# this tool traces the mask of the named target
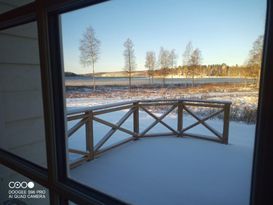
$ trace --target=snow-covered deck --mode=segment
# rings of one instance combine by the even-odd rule
[[[185,137],[170,136],[162,137],[148,137],[129,142],[104,153],[96,158],[73,169],[70,172],[71,177],[82,183],[125,201],[130,204],[151,205],[155,204],[170,205],[180,204],[193,205],[245,205],[249,204],[253,147],[255,126],[237,122],[231,122],[229,132],[229,145]],[[70,139],[69,146],[78,149],[85,149],[84,128],[77,133],[78,136]],[[140,129],[151,122],[151,118],[147,117],[144,112],[140,112]],[[164,120],[167,124],[176,126],[177,122],[177,115],[170,115]],[[104,116],[110,121],[118,121],[124,112]],[[221,120],[214,119],[207,122],[216,129],[221,127]],[[193,130],[195,133],[206,134],[207,131],[201,125],[197,125]],[[94,129],[98,134],[103,133],[103,126],[100,124],[94,124]],[[192,124],[195,120],[185,115],[184,125]],[[113,142],[119,139],[123,133],[117,131],[116,135],[112,136]],[[129,117],[124,126],[128,127],[132,125],[133,119]],[[155,126],[155,132],[163,132],[164,126]],[[95,137],[94,144],[100,140]]]

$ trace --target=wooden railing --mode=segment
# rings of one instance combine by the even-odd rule
[[[70,163],[71,168],[75,167],[84,162],[93,159],[100,154],[130,141],[145,137],[170,136],[184,137],[185,136],[202,139],[228,144],[229,126],[229,115],[231,102],[199,100],[159,100],[148,100],[132,101],[96,106],[86,109],[80,109],[69,111],[67,115],[67,121],[77,121],[67,132],[68,137],[71,137],[78,130],[83,127],[85,127],[86,150],[73,149],[69,148],[69,152],[81,155],[82,157]],[[111,128],[95,145],[94,143],[94,136],[97,135],[93,125],[95,121]],[[117,123],[113,123],[98,117],[100,115],[114,112],[123,110],[127,110],[124,114]],[[113,136],[113,134],[118,130],[130,135],[130,137],[105,147],[102,146]],[[143,130],[140,132],[140,110],[150,116],[155,120]],[[218,116],[223,120],[223,128],[221,133],[211,126],[205,121]],[[177,117],[177,126],[174,128],[162,120],[167,117],[166,116],[176,110]],[[189,133],[188,131],[201,124],[215,136],[202,135],[199,133]],[[147,133],[159,123],[169,130],[169,132],[149,134]],[[212,111],[207,117],[201,117],[191,108],[197,108],[208,108]],[[183,126],[184,115],[186,113],[197,121],[187,126]],[[133,116],[133,126],[131,129],[122,127],[123,123],[128,120],[130,116]],[[159,107],[164,108],[165,112],[159,116],[154,113],[149,107],[155,108]]]

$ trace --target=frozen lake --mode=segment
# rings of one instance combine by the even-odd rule
[[[236,78],[228,78],[224,77],[210,78],[197,78],[199,77],[195,78],[195,82],[196,84],[217,83],[242,83],[247,82],[249,83],[254,82],[256,81],[252,79]],[[109,86],[113,85],[122,86],[128,85],[128,78],[124,77],[100,77],[95,79],[96,81],[96,85],[101,86]],[[65,77],[65,85],[68,86],[92,86],[93,80],[92,82],[92,78],[88,77]],[[192,83],[192,79],[190,78],[166,78],[165,80],[166,84],[190,84]],[[149,78],[143,77],[135,77],[133,78],[132,79],[132,85],[145,85],[150,84]],[[153,84],[162,84],[163,80],[162,78],[155,78]]]

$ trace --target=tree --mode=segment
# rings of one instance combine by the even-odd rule
[[[170,60],[170,64],[171,68],[174,68],[176,65],[177,55],[175,51],[175,49],[172,49],[169,55]]]
[[[190,60],[193,50],[193,47],[191,42],[190,40],[186,46],[185,50],[183,54],[183,68],[184,72],[182,72],[186,75],[186,79],[187,77],[189,72]]]
[[[158,63],[160,67],[161,74],[163,78],[163,85],[165,85],[165,79],[168,74],[168,70],[170,65],[170,60],[169,55],[170,57],[170,52],[162,47],[161,46],[158,59]]]
[[[93,89],[95,92],[95,63],[97,62],[99,55],[100,45],[100,41],[95,37],[95,33],[92,27],[90,25],[83,34],[83,36],[81,40],[80,41],[80,48],[79,46],[80,54],[80,61],[82,65],[87,66],[92,65],[92,69],[93,85]]]
[[[192,76],[192,86],[194,86],[195,69],[199,67],[201,64],[202,59],[201,56],[201,52],[198,48],[196,49],[192,52],[192,53],[190,57],[189,63]]]
[[[256,74],[257,82],[257,87],[259,84],[260,74],[262,58],[263,44],[263,37],[261,34],[253,43],[252,48],[249,52],[249,56],[247,64],[255,70],[257,70],[257,76]]]
[[[124,69],[128,74],[129,84],[129,91],[131,91],[131,85],[132,71],[135,70],[136,65],[135,60],[134,49],[134,45],[131,39],[128,38],[125,42],[124,45],[125,48],[124,53],[125,66]]]
[[[153,78],[152,79],[152,83],[153,83],[153,79],[155,67],[156,65],[156,60],[155,53],[152,51],[148,51],[150,52],[146,52],[146,59],[145,66],[148,70],[149,79]]]
[[[186,46],[185,50],[183,54],[183,65],[185,66],[189,66],[191,57],[193,51],[193,47],[191,42],[190,40]]]
[[[176,65],[177,55],[175,51],[175,49],[172,49],[169,55],[170,67],[171,65],[172,71],[172,78],[174,73],[174,68]]]

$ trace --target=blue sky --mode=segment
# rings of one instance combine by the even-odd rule
[[[182,56],[187,43],[191,41],[194,48],[198,48],[202,51],[203,64],[211,64],[226,63],[230,65],[243,64],[246,59],[253,42],[260,35],[264,33],[264,29],[266,8],[266,0],[154,0],[114,0],[71,12],[62,15],[63,48],[64,56],[65,71],[69,71],[77,73],[90,73],[91,69],[81,65],[79,61],[79,43],[83,33],[88,26],[92,26],[96,32],[96,36],[101,42],[100,54],[99,59],[95,66],[96,72],[109,71],[118,71],[124,68],[123,45],[124,41],[128,38],[132,40],[135,46],[135,53],[137,66],[137,70],[143,70],[144,69],[146,51],[154,51],[157,55],[161,46],[169,50],[174,49],[178,55],[177,64],[182,65]]]

